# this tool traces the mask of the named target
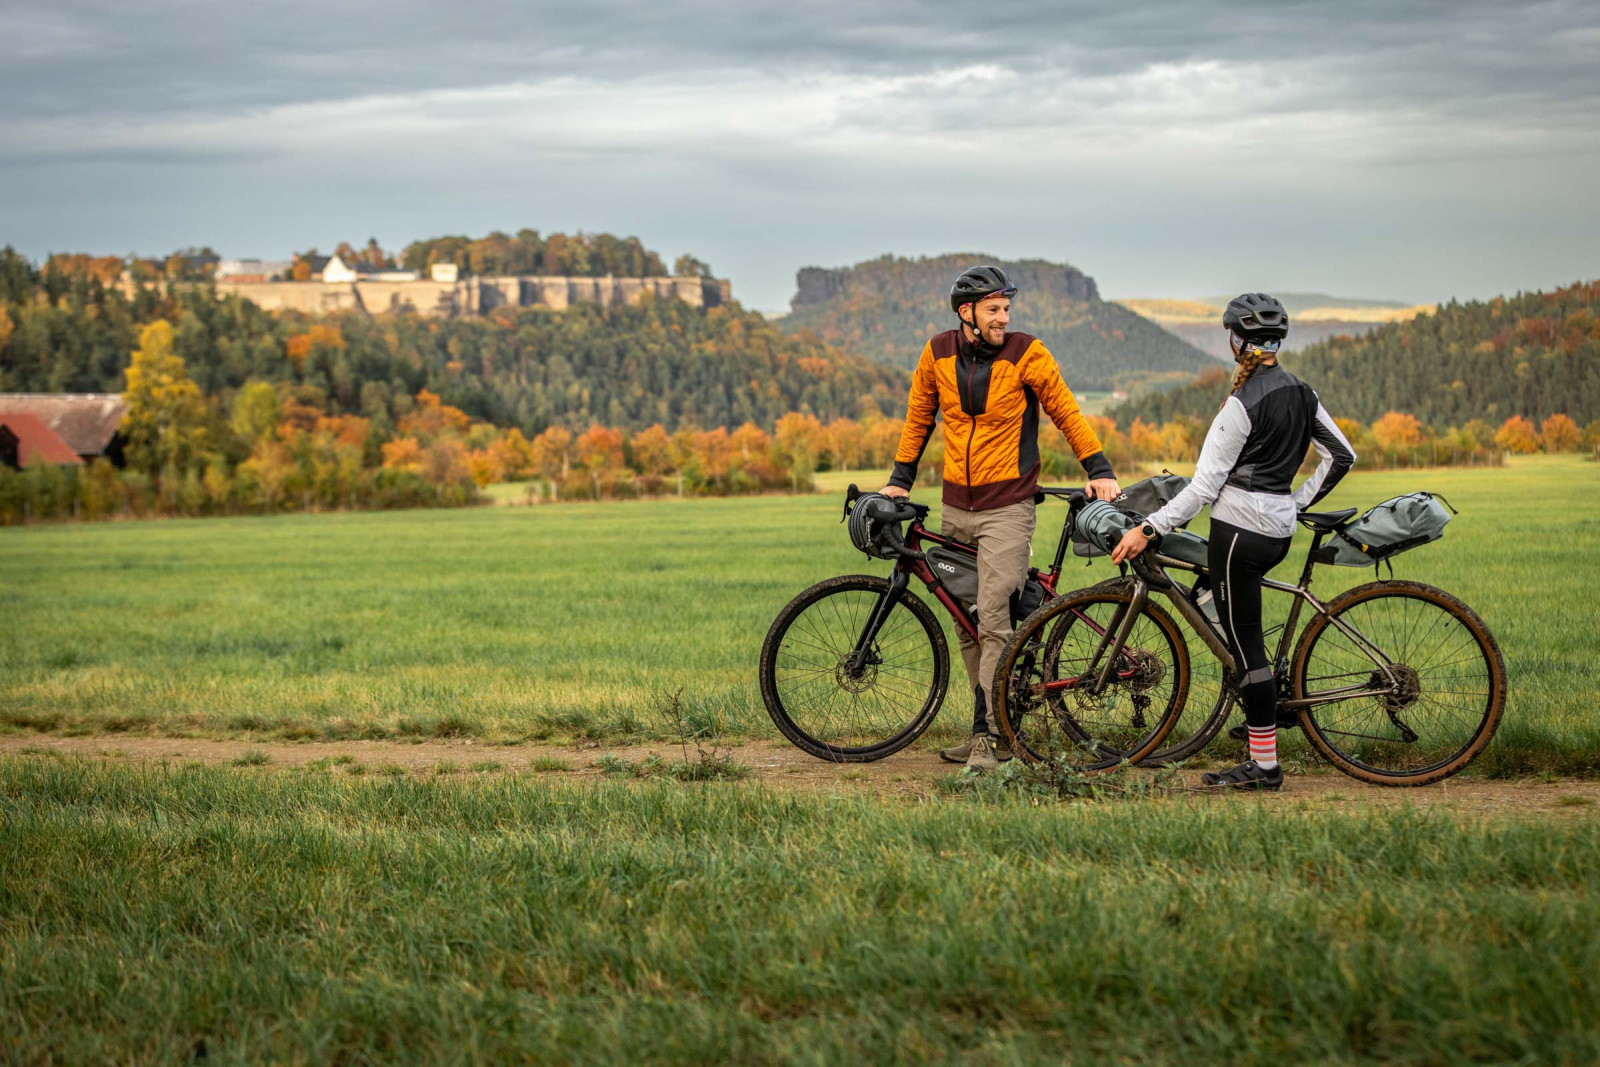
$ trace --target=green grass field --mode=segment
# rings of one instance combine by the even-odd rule
[[[0,730],[317,738],[472,736],[494,741],[587,736],[614,739],[662,736],[669,695],[678,692],[689,720],[733,737],[774,736],[756,689],[755,664],[762,636],[781,605],[807,585],[838,573],[888,571],[849,546],[833,495],[46,526],[0,530],[0,574],[12,623],[0,637]],[[1490,470],[1436,470],[1351,476],[1326,504],[1366,505],[1417,487],[1442,491],[1461,512],[1442,541],[1400,557],[1396,573],[1452,590],[1483,614],[1505,651],[1511,686],[1505,725],[1479,770],[1585,772],[1600,767],[1594,560],[1600,556],[1600,466],[1571,458],[1537,458]],[[1317,590],[1325,595],[1372,578],[1368,571],[1320,567]],[[1063,511],[1043,505],[1035,559],[1047,563]],[[962,732],[969,708],[953,696],[929,740]],[[1092,584],[1112,573],[1108,563],[1071,571],[1063,587]],[[1278,572],[1293,570],[1300,548]]]
[[[0,1063],[205,1062],[1127,1063],[1589,1063],[1600,1057],[1599,825],[1585,796],[1518,814],[1319,804],[1311,799],[1172,796],[1043,804],[1019,794],[950,790],[940,799],[789,792],[758,782],[543,778],[527,761],[478,760],[468,773],[354,773],[332,760],[286,769],[255,748],[214,767],[65,758],[23,748],[0,763]],[[42,527],[0,530],[0,570],[13,623],[0,638],[0,728],[17,734],[126,732],[277,739],[474,736],[487,740],[672,737],[671,694],[694,723],[736,737],[772,735],[753,682],[756,653],[771,617],[800,588],[837,572],[885,572],[847,546],[836,496],[814,496]],[[1504,647],[1512,684],[1506,723],[1475,773],[1590,773],[1600,766],[1594,631],[1597,466],[1558,458],[1490,470],[1355,476],[1328,504],[1368,504],[1416,487],[1441,491],[1463,511],[1441,542],[1401,557],[1399,574],[1449,587],[1482,611]],[[1324,569],[1322,593],[1370,579],[1370,572]],[[1045,508],[1036,550],[1047,559],[1061,512]],[[969,708],[956,701],[935,735],[963,733]],[[1099,561],[1069,587],[1111,574]]]
[[[1245,798],[1039,806],[1017,801],[904,806],[873,798],[803,799],[744,784],[546,785],[533,776],[361,779],[315,771],[125,765],[22,756],[0,764],[0,1061],[8,1063],[179,1062],[204,1049],[208,1062],[926,1063],[951,1058],[974,1063],[1589,1063],[1600,1057],[1600,909],[1594,905],[1600,826],[1595,820],[1473,823],[1403,808],[1355,815]]]

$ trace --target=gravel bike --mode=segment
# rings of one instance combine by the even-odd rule
[[[1417,786],[1437,782],[1463,769],[1489,744],[1505,709],[1506,679],[1502,653],[1482,619],[1456,596],[1426,584],[1392,579],[1363,584],[1323,603],[1309,591],[1316,562],[1331,562],[1321,552],[1324,539],[1347,524],[1358,509],[1326,513],[1301,513],[1298,520],[1315,535],[1297,584],[1265,579],[1262,586],[1293,597],[1278,640],[1274,666],[1282,712],[1294,712],[1312,748],[1333,766],[1360,780],[1384,786]],[[1130,564],[1131,574],[1053,599],[1019,624],[1003,653],[994,684],[1000,724],[1015,753],[1031,761],[1067,745],[1101,763],[1118,756],[1133,762],[1170,762],[1198,753],[1219,731],[1235,698],[1236,666],[1218,621],[1200,601],[1208,572],[1206,540],[1180,529],[1158,539]],[[1142,751],[1086,729],[1084,710],[1116,687],[1117,669],[1134,634],[1172,622],[1150,596],[1163,595],[1220,666],[1220,679],[1204,687],[1210,712],[1165,747]],[[1178,688],[1189,689],[1190,664],[1187,655],[1149,666],[1144,677],[1177,676]],[[1196,584],[1186,587],[1168,573],[1169,569],[1195,574]],[[1138,657],[1154,654],[1149,642],[1133,642]],[[1301,611],[1308,608],[1312,615],[1295,640]],[[1157,733],[1165,740],[1173,725]]]
[[[925,525],[930,506],[906,502],[897,512],[898,521],[910,523],[902,537],[897,524],[885,529],[885,556],[895,563],[889,578],[860,574],[831,578],[806,589],[781,610],[768,631],[760,653],[759,684],[767,711],[784,736],[812,756],[835,762],[866,762],[881,759],[906,747],[927,729],[943,706],[950,668],[949,647],[933,608],[909,589],[912,578],[919,580],[960,631],[977,641],[976,611],[952,596],[938,569],[950,556],[929,558],[929,546],[976,559],[976,547],[931,531]],[[1098,700],[1090,727],[1118,755],[1087,761],[1090,766],[1142,758],[1154,751],[1187,702],[1187,644],[1169,618],[1166,624],[1136,629],[1113,657],[1112,688]],[[1030,568],[1023,590],[1048,603],[1054,598],[1071,538],[1071,507],[1049,571]],[[1082,490],[1043,487],[1034,499],[1085,500]],[[1029,595],[1013,594],[1014,621],[1029,615]],[[1183,670],[1153,673],[1156,663],[1181,662]],[[846,493],[846,514],[860,494],[853,484]]]

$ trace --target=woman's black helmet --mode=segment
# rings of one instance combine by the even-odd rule
[[[980,265],[964,271],[951,287],[950,300],[952,310],[958,314],[961,305],[978,301],[987,297],[996,295],[1011,297],[1017,290],[1001,267],[993,265]]]
[[[1245,293],[1233,299],[1226,308],[1222,324],[1231,331],[1250,341],[1280,340],[1288,334],[1289,318],[1287,311],[1278,300],[1264,293]]]

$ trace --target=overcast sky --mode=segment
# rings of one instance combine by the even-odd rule
[[[914,255],[975,249],[1069,261],[1096,277],[1107,296],[1196,296],[1267,287],[1433,302],[1600,277],[1600,5],[1582,0],[1532,4],[1497,2],[1015,2],[990,6],[868,0],[807,2],[415,3],[408,0],[243,4],[0,0],[0,239],[37,258],[53,250],[154,253],[205,243],[227,256],[286,257],[294,249],[376,238],[387,248],[439,233],[585,229],[637,235],[669,258],[687,250],[706,258],[749,307],[786,308],[800,265],[842,265],[888,252]]]

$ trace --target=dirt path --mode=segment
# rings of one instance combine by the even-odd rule
[[[678,745],[487,745],[470,742],[425,742],[364,741],[283,743],[124,736],[60,737],[44,735],[0,735],[0,756],[55,753],[93,758],[230,763],[252,770],[302,766],[327,760],[338,773],[472,774],[534,771],[555,779],[594,779],[604,774],[596,764],[607,753],[636,763],[655,753],[670,761],[684,758]],[[1475,816],[1502,815],[1592,819],[1600,816],[1600,780],[1506,781],[1461,777],[1417,790],[1370,787],[1330,770],[1290,776],[1281,794],[1259,798],[1266,803],[1305,801],[1350,808],[1412,804]],[[816,760],[784,742],[756,741],[728,748],[735,760],[752,768],[753,778],[773,788],[840,793],[864,792],[913,798],[935,796],[937,780],[959,769],[939,760],[936,750],[917,747],[875,764],[835,765]],[[1251,801],[1199,793],[1208,802]],[[1199,771],[1184,774],[1189,784],[1198,786]]]

